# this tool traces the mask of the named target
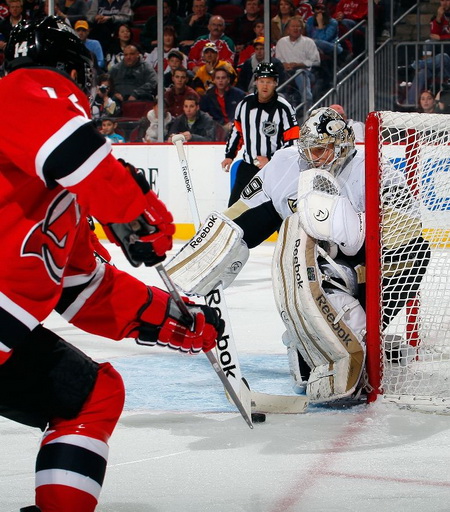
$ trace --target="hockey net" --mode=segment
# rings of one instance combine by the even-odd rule
[[[369,115],[366,125],[366,258],[367,366],[369,381],[373,389],[368,399],[372,400],[381,394],[384,400],[401,404],[407,407],[446,413],[450,413],[450,115],[388,112],[374,112]]]

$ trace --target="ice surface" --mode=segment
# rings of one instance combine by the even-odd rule
[[[184,356],[166,349],[141,347],[130,340],[114,342],[79,332],[53,314],[45,324],[98,360],[110,360],[124,377],[127,388],[126,408],[112,438],[108,470],[98,508],[98,512],[363,512],[446,512],[450,510],[450,421],[448,417],[407,411],[379,403],[342,410],[315,408],[302,415],[267,415],[267,421],[250,430],[224,397],[220,382],[204,356]],[[286,359],[281,339],[283,328],[275,310],[270,277],[271,243],[251,251],[251,258],[234,285],[225,291],[244,374],[254,389],[269,392],[290,393],[290,385]],[[0,418],[0,512],[14,512],[33,502],[34,460],[39,446],[40,432]],[[129,268],[117,250],[112,248],[117,264],[149,283],[162,286],[154,270]]]

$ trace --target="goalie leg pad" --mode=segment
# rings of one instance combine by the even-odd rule
[[[308,381],[307,394],[312,402],[325,402],[351,395],[356,390],[363,370],[365,359],[364,337],[365,333],[365,312],[356,299],[345,292],[335,293],[326,292],[322,286],[322,275],[318,263],[318,247],[315,240],[307,235],[300,226],[298,216],[294,214],[285,220],[281,228],[274,254],[272,272],[276,304],[281,317],[286,326],[290,339],[296,342],[299,351],[313,371]]]
[[[177,286],[187,294],[206,295],[222,283],[224,288],[230,285],[247,261],[249,256],[249,250],[243,239],[243,232],[241,228],[227,217],[217,212],[212,212],[194,236],[166,266],[167,271]]]

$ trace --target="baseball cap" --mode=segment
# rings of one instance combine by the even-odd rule
[[[264,41],[265,41],[264,37],[260,36],[253,40],[253,44],[254,46],[258,44],[264,45]]]
[[[169,51],[167,58],[175,57],[179,59],[181,61],[183,61],[183,54],[179,51],[175,49],[173,49]]]
[[[80,28],[87,30],[89,30],[89,25],[87,21],[85,20],[79,20],[75,23],[74,30],[76,30]]]
[[[203,49],[203,53],[204,52],[208,50],[214,51],[214,52],[218,53],[218,49],[215,43],[213,42],[207,42],[204,47]]]

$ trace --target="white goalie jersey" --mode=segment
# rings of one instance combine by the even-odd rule
[[[244,231],[244,239],[250,247],[257,245],[279,227],[273,229],[275,221],[264,222],[265,214],[269,216],[269,211],[273,209],[282,221],[297,211],[298,194],[300,174],[311,168],[310,164],[300,156],[296,145],[277,151],[274,156],[262,170],[257,173],[244,190],[239,201],[230,207],[224,214],[234,220]],[[365,210],[365,185],[364,148],[358,148],[353,157],[349,159],[335,179],[338,185],[340,197],[346,198],[356,214],[363,214]],[[335,224],[349,222],[344,218],[334,218]],[[344,245],[348,245],[346,240],[340,240]],[[335,225],[335,230],[339,231],[339,226]]]

